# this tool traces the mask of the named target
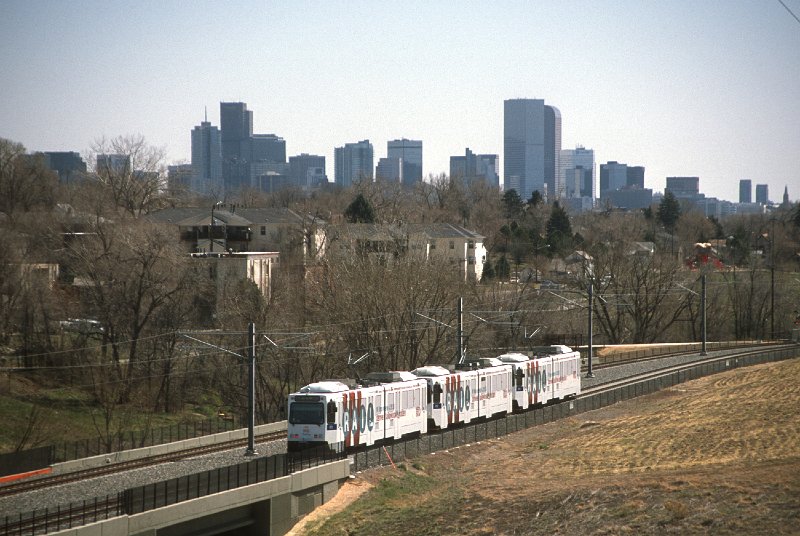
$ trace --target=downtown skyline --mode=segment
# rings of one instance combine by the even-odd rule
[[[245,2],[191,4],[96,2],[67,5],[12,0],[0,6],[1,71],[11,73],[0,107],[0,136],[23,143],[29,151],[86,151],[95,139],[139,132],[153,145],[166,147],[168,164],[191,161],[191,130],[203,121],[206,106],[210,123],[219,127],[218,102],[245,101],[254,113],[254,132],[274,133],[286,140],[286,156],[307,153],[326,156],[328,178],[333,179],[334,147],[368,138],[375,148],[375,160],[386,156],[386,141],[405,138],[424,142],[423,176],[448,172],[450,155],[463,155],[466,147],[478,154],[498,154],[503,168],[503,101],[516,98],[539,98],[558,108],[562,116],[562,150],[581,146],[594,150],[596,165],[613,160],[646,167],[645,186],[663,192],[667,176],[699,176],[702,193],[736,202],[739,179],[769,185],[770,200],[779,202],[785,185],[792,199],[800,198],[800,172],[795,163],[800,147],[800,104],[794,96],[800,76],[800,25],[779,2],[676,2],[665,5],[635,2],[533,4],[524,2],[380,5],[344,2],[330,4]],[[800,0],[785,1],[788,8],[800,11]]]

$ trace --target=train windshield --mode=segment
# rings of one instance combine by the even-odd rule
[[[325,418],[324,405],[319,402],[310,403],[308,402],[295,402],[290,405],[289,420],[290,424],[310,424],[319,425],[324,424]]]

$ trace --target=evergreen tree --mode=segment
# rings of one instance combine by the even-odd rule
[[[496,264],[495,271],[497,278],[501,280],[508,280],[510,276],[510,265],[505,255],[502,255],[498,260]]]
[[[484,262],[482,275],[481,282],[491,281],[495,276],[495,271],[493,266],[489,259]]]
[[[714,233],[714,238],[719,239],[725,238],[725,234],[724,229],[721,223],[717,218],[712,215],[708,217],[709,221],[713,224],[715,228]]]
[[[375,223],[376,219],[373,207],[363,195],[359,193],[357,196],[346,209],[344,213],[346,220],[350,223]]]
[[[793,224],[799,228],[800,228],[800,202],[798,202],[795,211],[793,218]]]
[[[543,198],[541,193],[537,190],[533,190],[531,197],[528,202],[531,206],[535,207],[539,205],[543,202]]]
[[[671,191],[667,190],[657,210],[657,216],[658,220],[668,232],[673,232],[681,214],[680,204]]]
[[[504,193],[502,200],[506,217],[509,219],[513,219],[517,217],[522,213],[523,207],[523,203],[517,191],[512,189]]]
[[[564,251],[572,244],[572,230],[568,215],[564,209],[556,201],[551,210],[551,214],[546,226],[547,242],[550,246],[551,251],[555,253]]]

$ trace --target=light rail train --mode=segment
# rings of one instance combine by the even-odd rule
[[[368,374],[360,385],[346,384],[340,381],[323,381],[310,384],[288,396],[288,450],[293,451],[318,446],[327,446],[334,450],[348,450],[451,427],[516,411],[521,411],[578,395],[581,387],[579,353],[564,346],[539,348],[531,357],[521,353],[507,353],[494,358],[482,358],[451,367],[426,366],[410,371],[400,371]]]

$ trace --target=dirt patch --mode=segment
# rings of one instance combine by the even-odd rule
[[[332,514],[343,510],[349,505],[358,499],[374,485],[366,479],[357,478],[351,480],[344,484],[332,499],[301,519],[285,536],[298,536],[303,534],[307,526],[316,524],[326,519]]]
[[[343,487],[335,499],[308,516],[309,525],[295,527],[291,534],[655,534],[799,534],[800,509],[800,360],[750,367],[689,382],[651,395],[493,440],[408,461],[404,469],[381,468],[365,472]]]

